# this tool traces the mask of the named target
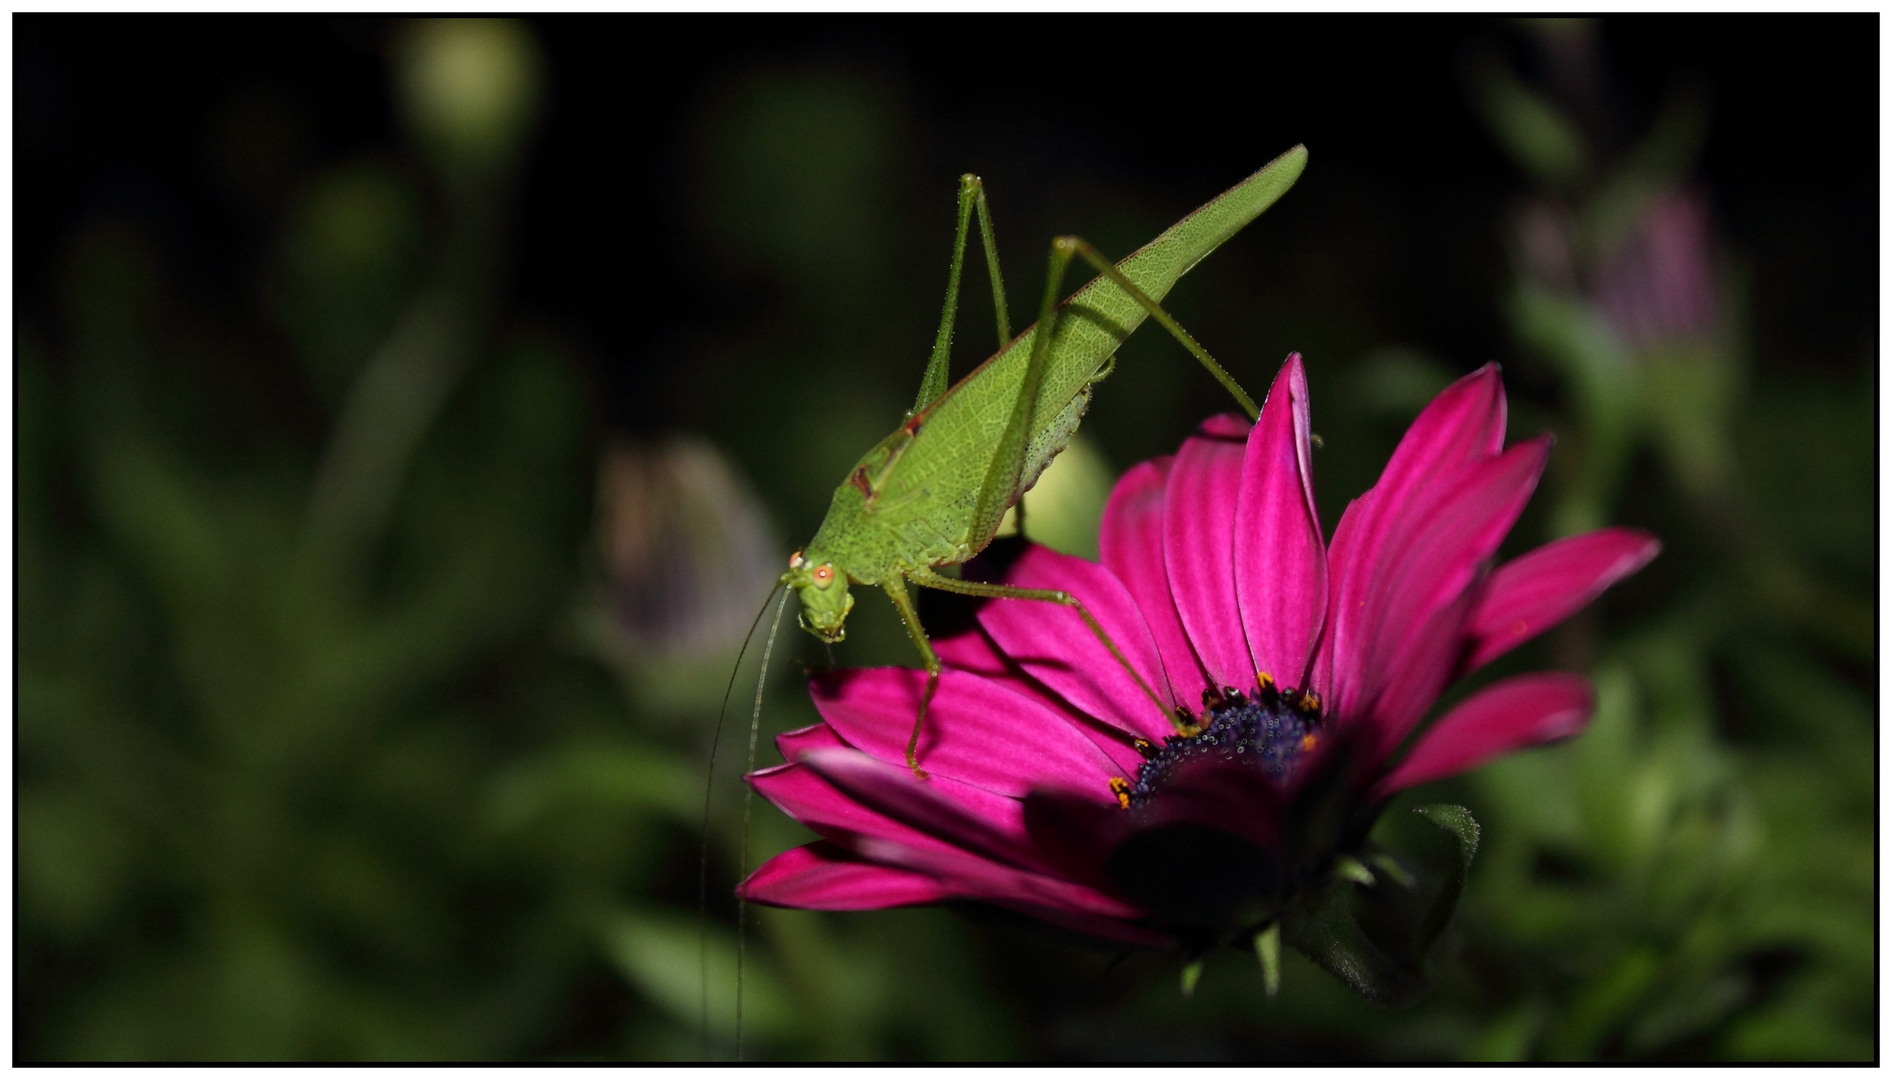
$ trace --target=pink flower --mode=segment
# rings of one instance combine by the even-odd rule
[[[1549,544],[1492,570],[1490,560],[1533,491],[1550,449],[1547,436],[1504,447],[1506,403],[1497,369],[1488,366],[1448,387],[1413,422],[1375,487],[1349,505],[1330,545],[1323,540],[1311,487],[1308,399],[1299,355],[1283,366],[1257,423],[1217,416],[1186,440],[1177,455],[1137,465],[1115,486],[1101,527],[1101,565],[1029,545],[1004,580],[1024,587],[1064,589],[1083,601],[1164,705],[1161,711],[1067,607],[1001,599],[979,609],[979,630],[936,643],[947,666],[918,747],[924,781],[903,765],[904,746],[926,677],[912,668],[849,669],[814,679],[811,693],[825,721],[777,740],[787,763],[752,775],[754,788],[824,839],[773,858],[740,887],[750,901],[838,911],[976,899],[1102,938],[1151,945],[1213,942],[1231,931],[1261,928],[1328,878],[1340,858],[1356,852],[1388,795],[1581,730],[1593,705],[1585,679],[1548,672],[1505,679],[1468,698],[1404,744],[1447,685],[1570,615],[1658,552],[1653,536],[1614,528]]]

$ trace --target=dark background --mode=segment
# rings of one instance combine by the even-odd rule
[[[467,809],[531,763],[596,744],[694,767],[706,750],[707,712],[620,698],[604,664],[569,645],[571,610],[598,587],[591,489],[606,444],[708,437],[761,494],[782,551],[815,529],[834,481],[911,397],[936,321],[959,172],[985,177],[1018,322],[1037,289],[1049,237],[1076,231],[1118,256],[1297,142],[1312,155],[1295,191],[1176,290],[1171,309],[1252,391],[1297,349],[1309,359],[1327,524],[1373,477],[1410,413],[1375,405],[1365,361],[1394,345],[1441,377],[1504,361],[1517,437],[1574,423],[1557,369],[1532,358],[1506,317],[1513,215],[1534,188],[1480,120],[1474,71],[1500,61],[1529,81],[1549,77],[1525,30],[1501,19],[1384,17],[796,18],[734,16],[534,19],[544,92],[536,125],[483,210],[467,211],[397,105],[403,22],[309,17],[15,17],[14,158],[22,678],[15,1046],[18,1057],[672,1057],[700,1047],[650,968],[626,956],[612,911],[689,913],[697,827],[624,796],[497,839]],[[1019,929],[930,911],[768,922],[763,963],[794,936],[852,978],[938,965],[934,994],[756,1022],[761,1052],[789,1057],[1847,1057],[1876,1046],[1876,1012],[1856,970],[1823,968],[1822,949],[1872,948],[1854,906],[1802,935],[1726,930],[1723,954],[1687,934],[1720,918],[1687,908],[1672,927],[1537,964],[1528,932],[1467,930],[1462,962],[1423,1011],[1387,1020],[1305,966],[1289,970],[1294,1010],[1268,1019],[1237,961],[1211,972],[1190,1014],[1161,961],[1125,966]],[[383,297],[362,299],[362,356],[450,257],[457,214],[501,222],[481,312],[488,328],[417,466],[465,504],[414,495],[415,538],[391,540],[364,587],[379,611],[424,588],[422,566],[490,525],[504,582],[486,637],[453,646],[315,762],[242,767],[189,718],[211,710],[188,614],[106,496],[128,460],[93,448],[98,431],[149,430],[189,483],[220,494],[204,521],[292,521],[355,369],[311,360],[284,292],[300,208],[324,176],[361,161],[391,178],[410,233]],[[1878,25],[1872,16],[1614,18],[1596,27],[1602,90],[1588,124],[1604,157],[1628,151],[1677,89],[1699,89],[1711,106],[1689,182],[1707,197],[1739,310],[1745,447],[1787,448],[1746,477],[1756,535],[1810,538],[1794,557],[1877,618],[1870,520],[1878,281]],[[1745,556],[1708,557],[1719,519],[1694,512],[1648,448],[1634,455],[1616,521],[1655,528],[1671,548],[1589,632],[1617,645],[1723,587],[1740,593]],[[1220,393],[1154,331],[1134,339],[1084,426],[1112,467],[1168,451]],[[1736,764],[1814,750],[1769,696],[1742,683],[1743,649],[1691,624],[1705,665],[1701,737]],[[1761,613],[1771,681],[1832,688],[1844,748],[1874,736],[1853,721],[1877,678],[1871,647]],[[286,800],[254,888],[226,887],[228,849],[176,840],[283,784],[329,794]],[[1547,847],[1530,872],[1603,911],[1638,907],[1637,874]],[[1769,835],[1870,834],[1869,790],[1857,776],[1843,811],[1770,801],[1750,776],[1749,814],[1800,813]],[[189,778],[152,803],[124,800],[122,778],[161,768],[122,736],[147,729]],[[991,319],[977,265],[969,268],[954,371],[982,355]],[[146,298],[117,361],[94,357],[114,287]],[[907,662],[891,620],[866,616],[843,662]],[[323,880],[373,870],[380,899],[309,900],[301,875]],[[444,756],[452,776],[350,804],[364,777],[430,775]],[[308,836],[336,836],[358,862],[310,863]],[[84,730],[70,719],[109,698],[123,728]],[[97,577],[108,631],[75,630]],[[775,978],[822,979],[784,946]],[[1624,1017],[1665,1008],[1681,1018],[1651,1034]],[[1640,970],[1706,948],[1700,971]],[[784,684],[776,730],[808,706]],[[291,692],[245,667],[264,702]],[[1507,906],[1499,884],[1461,920]],[[89,849],[122,854],[61,878]],[[1650,985],[1707,987],[1676,1005]],[[226,1003],[276,999],[260,1022]],[[797,837],[765,822],[764,854]],[[733,863],[734,802],[718,826]]]

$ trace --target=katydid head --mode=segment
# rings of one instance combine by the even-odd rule
[[[817,551],[797,551],[790,557],[788,570],[779,581],[796,592],[801,602],[800,625],[827,643],[839,642],[845,638],[845,620],[854,603],[845,574]]]

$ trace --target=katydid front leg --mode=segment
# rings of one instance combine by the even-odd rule
[[[920,652],[928,678],[906,751],[906,762],[916,778],[924,780],[927,776],[917,763],[917,744],[928,708],[937,691],[943,665],[932,647],[906,587],[906,579],[896,574],[883,581],[883,587],[898,610],[911,638]]]
[[[993,227],[982,182],[977,176],[967,172],[960,179],[956,233],[947,291],[934,346],[914,405],[907,415],[911,419],[943,394],[948,386],[949,355],[970,220],[976,209],[994,302],[998,336],[998,347],[1002,350],[1011,338],[1009,318]]]

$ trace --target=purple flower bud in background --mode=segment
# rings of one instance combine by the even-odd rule
[[[654,448],[620,443],[607,450],[601,468],[599,502],[600,541],[608,577],[608,602],[614,619],[633,648],[663,657],[699,656],[736,648],[776,576],[776,547],[766,513],[753,491],[722,452],[704,440],[680,436]]]
[[[1593,292],[1594,303],[1602,318],[1628,347],[1637,351],[1661,344],[1698,339],[1713,333],[1718,317],[1711,240],[1711,219],[1706,199],[1698,193],[1671,190],[1653,197],[1624,241],[1599,261]]]

